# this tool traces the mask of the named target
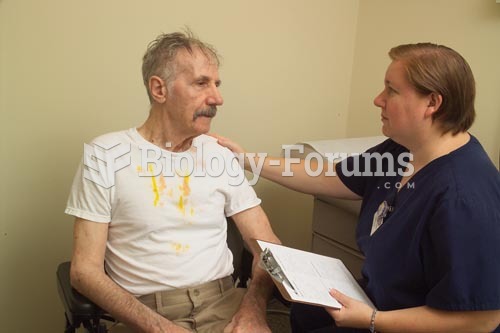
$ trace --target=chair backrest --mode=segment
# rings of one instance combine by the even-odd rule
[[[234,280],[237,282],[237,287],[246,287],[247,280],[251,277],[252,264],[253,256],[245,247],[242,237],[233,220],[229,217],[227,220],[227,244],[233,255],[233,263],[234,271],[232,275]]]
[[[57,287],[59,295],[64,307],[66,323],[65,333],[72,333],[76,331],[76,329],[82,325],[87,329],[87,332],[94,333],[106,332],[105,326],[100,323],[101,318],[109,320],[113,318],[111,318],[104,316],[104,311],[92,302],[72,288],[70,281],[70,271],[71,261],[60,263],[56,271]]]
[[[241,262],[241,256],[243,252],[244,248],[243,241],[241,236],[234,222],[231,218],[227,218],[227,244],[233,255],[233,264],[235,271],[240,268]]]

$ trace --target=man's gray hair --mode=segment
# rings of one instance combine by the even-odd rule
[[[220,62],[219,56],[215,48],[209,44],[202,42],[187,28],[184,32],[177,32],[160,35],[148,45],[147,50],[143,57],[142,72],[144,82],[151,104],[153,101],[149,86],[149,79],[153,76],[157,76],[163,79],[167,85],[175,78],[175,70],[174,61],[178,51],[183,48],[191,54],[195,48],[203,52],[205,56],[219,66]]]

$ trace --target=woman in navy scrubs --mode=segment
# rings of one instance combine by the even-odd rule
[[[448,47],[428,43],[399,45],[390,50],[391,63],[386,72],[383,91],[373,101],[381,110],[382,131],[389,139],[359,156],[347,158],[335,166],[338,177],[323,175],[315,177],[307,175],[304,163],[292,164],[293,177],[282,176],[286,161],[267,157],[261,175],[292,189],[311,194],[363,200],[356,236],[359,247],[366,258],[362,271],[364,289],[375,305],[377,311],[332,289],[331,295],[344,306],[339,310],[296,304],[292,308],[292,327],[294,332],[500,332],[500,175],[477,139],[467,132],[475,118],[475,82],[469,66],[462,56]],[[236,152],[243,153],[241,147],[225,138],[219,137],[219,142]],[[376,164],[376,155],[384,157],[382,166]],[[251,170],[247,159],[244,166]]]

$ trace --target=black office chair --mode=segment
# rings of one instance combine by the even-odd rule
[[[65,333],[75,333],[78,328],[82,326],[90,333],[107,333],[106,324],[100,321],[103,320],[114,321],[114,319],[106,315],[104,311],[73,288],[70,283],[70,269],[71,261],[60,263],[56,271],[58,292],[65,309],[65,316],[66,322]]]
[[[98,306],[82,295],[71,286],[70,279],[70,261],[59,264],[56,272],[58,292],[65,309],[65,318],[66,322],[65,333],[75,333],[78,328],[83,326],[88,333],[106,333],[108,324],[115,321],[112,317],[108,315]],[[251,275],[251,271],[253,256],[244,246],[242,239],[234,223],[228,219],[228,228],[227,239],[228,245],[233,254],[233,264],[235,269],[233,276],[237,287],[245,287]],[[280,306],[275,308],[268,308],[268,321],[271,317],[272,324],[278,326],[288,325],[289,303],[283,299],[276,288],[274,295],[275,299],[279,300]]]

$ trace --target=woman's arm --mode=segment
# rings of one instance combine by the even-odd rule
[[[219,144],[229,149],[238,156],[244,159],[244,166],[246,170],[256,173],[263,177],[293,190],[308,194],[317,195],[323,195],[346,199],[358,200],[362,198],[346,187],[337,175],[330,175],[327,167],[324,167],[322,173],[316,176],[307,170],[305,160],[296,158],[292,160],[284,158],[265,157],[245,152],[243,148],[229,139],[214,134],[210,134],[218,139]],[[318,165],[317,161],[311,160],[309,164],[311,170],[318,170]],[[331,170],[335,170],[334,166]]]
[[[378,311],[375,316],[374,321],[374,327],[377,332],[389,333],[394,332],[402,333],[403,332],[412,333],[429,332],[452,333],[471,332],[478,333],[482,332],[489,333],[495,330],[500,324],[500,310],[486,311],[445,311],[423,306],[417,307],[390,311]],[[333,289],[330,294],[339,301],[344,307],[340,310],[329,308],[325,309],[334,319],[339,326],[362,328],[369,328],[373,311],[369,306],[351,298]]]
[[[466,332],[481,332],[490,333],[496,329],[500,324],[500,310],[490,311],[444,311],[431,308],[426,306],[378,313],[375,320],[375,326],[378,331],[383,332],[451,332],[455,333]]]

